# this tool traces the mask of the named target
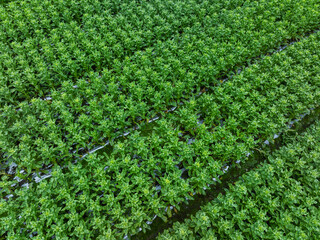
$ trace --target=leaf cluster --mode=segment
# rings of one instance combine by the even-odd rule
[[[171,216],[170,207],[174,206],[179,211],[179,203],[192,198],[193,193],[201,193],[221,175],[226,164],[233,164],[237,159],[245,160],[245,155],[256,147],[264,140],[272,138],[273,134],[286,129],[288,123],[313,107],[318,106],[320,101],[319,82],[320,67],[313,63],[319,61],[320,52],[319,47],[320,33],[316,33],[304,40],[288,47],[285,51],[266,57],[260,62],[249,67],[225,83],[202,95],[187,102],[176,111],[159,120],[151,133],[145,136],[139,129],[122,140],[115,140],[111,152],[103,154],[99,153],[88,155],[75,164],[71,160],[74,155],[72,143],[77,143],[87,135],[92,136],[83,125],[72,121],[72,114],[66,110],[61,101],[50,104],[35,98],[30,106],[22,101],[20,112],[9,106],[4,108],[3,115],[7,122],[14,121],[11,128],[0,125],[2,134],[7,140],[0,143],[7,148],[8,161],[18,162],[17,176],[29,182],[29,188],[20,188],[18,180],[5,176],[1,177],[1,214],[5,224],[1,226],[0,233],[13,238],[23,238],[32,234],[39,238],[53,236],[60,239],[77,238],[118,238],[136,233],[140,227],[145,230],[150,226],[146,223],[157,215],[165,220]],[[46,164],[52,164],[51,177],[38,183],[34,182],[30,176],[35,168],[41,170],[44,159]],[[60,125],[62,122],[47,112],[50,106],[61,110],[61,118],[68,123],[65,135]],[[221,221],[221,232],[232,228],[233,223],[226,219]],[[265,232],[265,224],[258,222],[251,231]],[[17,147],[11,140],[18,131],[21,135]],[[207,226],[211,221],[205,214],[200,225]],[[260,197],[268,199],[268,188],[263,188]],[[29,125],[24,125],[17,115],[26,117]],[[47,125],[37,121],[36,114],[47,121]],[[97,107],[97,102],[91,100],[88,107]],[[48,139],[36,137],[40,130]],[[235,202],[229,201],[230,207],[234,207]],[[312,170],[308,176],[312,173],[316,176],[317,172]],[[31,124],[38,128],[28,128]],[[64,137],[59,141],[59,134]],[[259,210],[258,215],[264,216]]]
[[[319,121],[302,135],[285,139],[289,143],[270,156],[266,162],[245,174],[229,188],[224,196],[220,194],[217,198],[205,206],[193,216],[184,222],[174,224],[173,228],[165,231],[158,239],[240,239],[317,239],[320,233],[320,217],[318,208],[320,199],[319,189],[320,145],[320,126]]]

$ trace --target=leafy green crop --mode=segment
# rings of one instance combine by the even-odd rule
[[[60,239],[106,239],[119,238],[136,233],[139,228],[145,229],[149,226],[146,221],[152,220],[155,214],[164,219],[170,216],[170,211],[163,211],[170,206],[174,206],[179,210],[179,203],[192,198],[193,192],[202,193],[204,187],[216,182],[212,179],[222,174],[224,164],[231,164],[240,159],[244,160],[245,155],[263,141],[272,137],[274,133],[285,130],[287,123],[320,104],[320,67],[314,62],[319,62],[320,52],[319,46],[320,33],[316,33],[305,39],[290,46],[284,51],[265,57],[261,62],[252,65],[231,79],[199,97],[187,102],[173,113],[158,121],[156,126],[150,135],[145,136],[138,130],[131,134],[123,141],[115,140],[111,154],[89,154],[74,165],[71,161],[73,155],[73,143],[78,143],[77,147],[87,144],[85,136],[95,136],[88,130],[91,123],[84,119],[82,124],[73,121],[73,116],[65,107],[62,100],[50,103],[35,98],[30,105],[24,102],[20,104],[21,110],[17,111],[9,105],[3,108],[3,116],[6,123],[0,126],[4,140],[1,142],[3,149],[7,149],[7,159],[17,163],[16,175],[29,181],[29,188],[18,188],[18,181],[11,176],[3,176],[1,184],[1,212],[4,224],[0,228],[1,234],[7,234],[9,239],[21,239],[33,234],[39,239],[54,236]],[[50,178],[37,183],[30,179],[34,169],[41,171],[44,161],[47,165],[54,163]],[[96,101],[90,101],[88,107],[97,113],[102,108]],[[57,120],[49,111],[55,108],[61,110],[61,120]],[[69,132],[65,135],[61,126],[64,122],[69,124],[64,128]],[[47,124],[38,122],[36,115],[46,120]],[[38,131],[49,139],[36,138]],[[13,137],[19,137],[19,145],[12,141]],[[73,97],[62,93],[61,99]],[[226,220],[223,226],[230,228]],[[77,107],[77,102],[75,97],[73,103]],[[28,125],[22,124],[25,119]],[[59,134],[64,137],[60,141]],[[97,124],[95,128],[102,127]],[[20,170],[26,171],[19,174]]]
[[[244,4],[244,0],[231,1],[230,3],[223,0],[215,1],[122,1],[115,0],[111,1],[99,1],[95,0],[87,1],[54,1],[28,0],[30,1],[14,1],[6,6],[0,7],[0,39],[2,43],[1,48],[1,87],[6,85],[11,97],[7,99],[16,104],[23,99],[29,101],[35,97],[46,97],[59,87],[69,83],[77,84],[80,79],[87,81],[98,76],[103,76],[105,85],[110,82],[117,83],[120,79],[113,79],[110,75],[123,68],[123,61],[130,62],[135,61],[133,55],[138,51],[143,51],[162,42],[180,41],[181,34],[192,26],[194,22],[202,22],[205,17],[219,13],[222,9],[226,11]],[[2,106],[5,101],[0,101]],[[123,71],[125,76],[127,71]]]
[[[182,223],[176,223],[173,228],[165,231],[158,239],[237,239],[318,239],[320,234],[320,223],[319,204],[320,198],[319,187],[320,174],[319,170],[320,164],[320,123],[318,123],[302,135],[285,141],[291,142],[269,157],[268,161],[262,164],[256,169],[244,174],[241,179],[231,186],[225,195],[221,195],[198,211],[194,216]]]
[[[4,7],[0,7],[0,41],[0,82],[1,134],[4,138],[0,143],[3,155],[2,164],[14,162],[29,173],[38,171],[42,168],[53,164],[61,166],[68,164],[98,145],[103,145],[106,139],[112,139],[127,128],[149,119],[173,106],[178,106],[181,101],[189,100],[204,87],[216,86],[220,82],[218,78],[235,68],[241,66],[249,59],[273,49],[286,40],[299,38],[302,33],[308,32],[318,26],[320,14],[318,0],[304,1],[297,0],[249,1],[218,1],[216,5],[211,5],[211,1],[201,2],[187,1],[185,8],[179,9],[183,4],[168,1],[168,6],[159,1],[132,3],[119,8],[118,1],[57,1],[53,4],[49,1],[32,0],[34,1],[14,1]],[[147,39],[147,36],[136,37],[156,29],[157,21],[141,27],[137,19],[144,18],[147,13],[157,16],[158,11],[170,29],[183,29],[182,33],[168,33],[163,39],[156,34],[164,35],[163,30],[153,31],[152,40],[143,51],[139,47],[142,43],[135,44],[135,38]],[[172,5],[171,13],[187,17],[185,24],[178,24],[168,12]],[[126,37],[129,23],[136,24],[131,33]],[[133,49],[125,53],[124,48]],[[118,27],[122,29],[117,37]],[[126,43],[135,45],[125,47]],[[136,14],[128,14],[131,10]]]
[[[225,166],[240,159],[244,161],[248,153],[275,133],[285,130],[289,122],[320,104],[320,69],[318,65],[320,54],[320,33],[315,33],[300,42],[296,42],[280,53],[267,56],[280,46],[314,31],[320,23],[319,0],[230,0],[143,1],[115,0],[23,0],[13,1],[0,5],[0,232],[0,236],[7,239],[51,239],[119,239],[147,229],[155,215],[165,220],[171,216],[171,206],[180,211],[179,204],[192,198],[195,193],[200,194],[218,180]],[[147,135],[140,129],[121,139],[117,137],[125,131],[143,126],[156,115],[159,119]],[[104,145],[107,140],[111,142],[109,152],[98,151],[93,154],[87,154],[93,147]],[[268,234],[262,221],[250,230],[250,234]],[[233,228],[226,217],[221,223],[221,235]],[[204,215],[197,224],[204,232],[211,219]],[[230,76],[232,71],[242,69],[259,56],[265,56],[236,75]],[[229,75],[231,80],[221,84],[221,79]],[[39,182],[35,180],[41,176],[48,177]],[[166,114],[173,107],[175,112]]]

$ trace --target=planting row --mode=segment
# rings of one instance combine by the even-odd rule
[[[270,156],[267,161],[254,170],[250,171],[242,176],[240,180],[233,184],[224,196],[220,195],[214,200],[205,206],[189,219],[182,223],[176,223],[171,230],[166,230],[158,239],[168,240],[181,239],[277,239],[318,239],[320,235],[320,215],[319,208],[320,194],[319,190],[320,170],[320,123],[318,122],[302,135],[285,139],[290,143]]]
[[[221,11],[235,8],[245,3],[245,0],[227,1],[222,0],[218,1],[120,1],[55,1],[53,5],[50,1],[32,0],[28,1],[15,1],[4,7],[0,7],[0,39],[4,43],[1,47],[1,71],[4,79],[13,95],[16,104],[22,99],[30,99],[37,96],[44,97],[65,81],[70,81],[75,85],[80,78],[91,78],[90,71],[98,72],[96,76],[107,75],[104,80],[105,84],[112,80],[109,75],[100,73],[104,70],[112,72],[124,59],[129,57],[139,50],[143,50],[159,42],[165,42],[171,39],[177,42],[185,28],[191,28],[194,22],[202,25],[203,19],[211,15],[216,15]]]
[[[63,168],[56,164],[52,169],[52,177],[38,183],[29,181],[29,188],[17,189],[17,181],[8,176],[3,176],[1,184],[2,192],[1,211],[6,220],[1,232],[14,239],[32,234],[37,237],[54,236],[61,239],[67,239],[71,237],[104,239],[121,237],[137,233],[139,228],[146,229],[155,215],[165,219],[171,215],[171,205],[179,212],[179,203],[191,199],[194,193],[203,193],[204,189],[215,183],[223,172],[223,167],[238,160],[244,161],[247,154],[267,139],[271,140],[274,133],[280,132],[286,129],[287,123],[314,107],[319,106],[320,96],[320,67],[314,63],[319,61],[320,53],[320,32],[302,41],[290,46],[282,52],[266,57],[258,64],[254,64],[230,80],[180,107],[173,113],[158,121],[151,132],[144,136],[140,129],[129,135],[127,139],[115,141],[110,152],[89,154],[76,164],[66,161]],[[22,137],[23,141],[19,145],[19,150],[26,156],[18,159],[14,150],[7,153],[17,162],[16,176],[27,179],[26,175],[18,173],[22,169],[31,174],[33,169],[40,169],[39,158],[55,161],[57,157],[48,154],[49,145],[27,134]],[[31,152],[27,146],[28,141],[37,144],[40,154],[31,156]],[[44,127],[48,136],[54,137],[58,129],[49,124]],[[48,103],[39,101],[39,114],[45,111]],[[67,141],[58,146],[61,150],[69,154],[64,145]],[[36,124],[35,119],[30,118],[30,124]],[[18,128],[27,128],[21,124]],[[8,118],[11,112],[7,110]],[[5,131],[3,125],[1,131]]]
[[[80,148],[88,149],[96,145],[103,145],[106,140],[118,136],[116,132],[137,123],[138,119],[149,119],[168,107],[177,106],[184,99],[189,99],[195,90],[200,91],[200,86],[208,87],[216,85],[221,74],[244,63],[248,59],[270,50],[286,39],[295,38],[317,26],[320,14],[317,1],[274,0],[272,1],[247,1],[244,6],[225,10],[215,13],[213,8],[208,7],[208,16],[204,18],[199,16],[198,22],[186,29],[179,37],[154,44],[153,49],[149,48],[144,51],[139,51],[122,61],[112,61],[112,67],[104,69],[100,76],[98,70],[92,71],[79,63],[72,71],[76,74],[82,71],[90,73],[88,77],[72,77],[62,64],[60,70],[56,71],[53,66],[48,68],[46,64],[54,64],[55,60],[50,58],[49,53],[41,52],[45,48],[40,41],[50,39],[45,45],[49,48],[54,48],[53,57],[63,54],[77,55],[67,49],[70,45],[67,39],[68,34],[60,27],[50,33],[58,31],[60,37],[47,36],[41,26],[36,31],[42,36],[39,40],[35,35],[20,43],[14,42],[1,45],[3,49],[0,74],[1,88],[1,132],[3,139],[0,143],[4,158],[0,160],[2,164],[14,161],[29,172],[36,171],[46,165],[57,163],[62,166],[85,152],[77,153]],[[34,5],[16,1],[3,8],[1,14],[8,18],[7,23],[0,26],[8,26],[1,33],[5,35],[15,28],[9,24],[19,23],[8,17],[10,12],[17,16],[33,15],[26,11]],[[78,44],[83,40],[98,46],[89,39],[96,35],[87,33],[88,39],[84,36],[70,42]],[[86,55],[82,61],[99,62]],[[34,65],[34,61],[40,60],[42,67]],[[22,66],[18,58],[26,58]],[[60,63],[68,63],[67,58]],[[73,26],[82,32],[81,27]],[[79,36],[77,32],[71,36]],[[29,81],[23,75],[28,75]],[[105,42],[103,36],[100,41]]]
[[[123,42],[135,43],[135,39],[117,40],[107,35],[117,32],[117,28],[101,30],[99,26],[112,26],[111,22],[107,24],[96,22],[92,19],[99,18],[102,22],[113,19],[94,14],[83,19],[81,27],[73,21],[69,23],[58,18],[60,26],[54,26],[54,14],[60,12],[47,6],[42,7],[45,11],[38,9],[38,2],[31,4],[15,2],[13,8],[3,8],[2,32],[4,36],[1,54],[2,106],[10,101],[16,106],[22,100],[29,101],[33,98],[50,96],[54,100],[63,100],[65,106],[72,106],[70,101],[76,98],[82,107],[84,114],[90,100],[104,105],[110,117],[117,119],[116,111],[125,112],[123,120],[129,117],[132,121],[138,116],[144,116],[145,112],[139,108],[153,108],[158,112],[190,92],[196,87],[203,86],[216,81],[216,77],[250,58],[257,56],[278,45],[282,40],[298,37],[300,33],[306,32],[318,26],[319,19],[318,4],[316,0],[306,3],[294,0],[277,2],[279,1],[252,1],[235,9],[224,9],[222,5],[203,8],[188,7],[188,9],[206,9],[206,16],[190,13],[190,20],[192,15],[198,16],[194,24],[184,30],[183,34],[171,35],[170,39],[162,41],[157,36],[153,36],[156,42],[153,46],[143,51],[134,48],[132,56],[123,49],[129,48],[118,46]],[[34,31],[29,30],[27,26],[18,27],[29,14],[32,19],[28,22],[39,22],[40,26],[34,27],[38,24],[30,24]],[[13,41],[10,36],[11,32],[23,37]],[[79,5],[80,9],[92,8],[92,4],[84,3],[84,6]],[[16,29],[25,29],[30,36],[25,36]],[[131,122],[126,120],[127,124],[119,123],[109,125],[125,126]],[[70,15],[78,12],[70,6]],[[127,30],[126,24],[119,23],[123,27]],[[149,30],[156,30],[152,25]],[[42,0],[41,4],[49,4]],[[66,4],[61,1],[62,8]],[[129,17],[125,13],[122,18]],[[133,104],[139,100],[141,104]],[[118,103],[113,107],[113,101]],[[137,46],[144,45],[138,42]],[[116,49],[112,50],[112,44]]]

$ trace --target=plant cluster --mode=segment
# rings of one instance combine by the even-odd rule
[[[195,22],[202,26],[203,19],[222,10],[227,11],[244,4],[244,0],[233,1],[229,3],[223,0],[215,1],[129,1],[100,1],[96,0],[86,1],[55,1],[54,5],[51,1],[30,0],[28,1],[14,1],[7,5],[0,7],[0,27],[1,52],[2,86],[7,86],[6,90],[11,97],[5,100],[17,104],[22,100],[30,101],[34,97],[45,97],[64,84],[72,83],[74,86],[81,79],[87,82],[91,78],[104,75],[104,86],[110,83],[117,84],[119,80],[126,76],[128,71],[125,64],[140,65],[135,58],[151,57],[143,52],[152,51],[151,46],[163,43],[167,45],[172,41],[178,43],[185,29],[189,29]],[[120,75],[113,79],[114,72],[122,71]],[[98,74],[92,76],[91,72]],[[6,101],[1,101],[2,106]],[[167,51],[172,51],[167,47]],[[124,92],[129,89],[123,89]]]
[[[136,233],[141,228],[146,230],[149,226],[146,221],[152,220],[155,214],[164,219],[171,216],[170,205],[179,210],[179,203],[191,199],[194,193],[203,193],[204,189],[222,174],[223,166],[242,158],[265,140],[272,138],[273,134],[284,130],[289,122],[314,107],[319,106],[320,98],[320,67],[314,63],[319,62],[320,52],[320,33],[316,33],[302,41],[289,46],[286,50],[266,57],[260,62],[252,65],[225,83],[217,86],[197,99],[193,98],[175,111],[158,121],[151,133],[146,136],[139,130],[129,135],[127,139],[115,141],[111,152],[90,154],[75,164],[67,160],[63,166],[55,163],[72,157],[70,142],[82,143],[81,131],[88,135],[85,124],[74,123],[67,129],[75,135],[68,135],[56,145],[52,144],[61,130],[47,110],[52,106],[59,108],[62,101],[50,104],[35,98],[29,106],[26,102],[18,112],[8,106],[3,109],[3,115],[8,123],[17,115],[26,116],[29,125],[38,125],[50,142],[35,137],[38,131],[28,132],[30,128],[18,119],[12,126],[17,132],[23,129],[27,132],[22,136],[17,148],[12,148],[6,153],[15,161],[19,161],[17,170],[24,170],[29,178],[34,169],[40,170],[44,159],[46,164],[54,163],[50,178],[37,183],[30,181],[29,188],[17,188],[18,181],[7,175],[2,177],[1,186],[1,214],[4,223],[0,229],[0,234],[6,234],[8,239],[19,239],[32,235],[36,240],[53,236],[59,239],[77,238],[82,239],[107,239],[118,238]],[[72,119],[72,115],[66,109],[63,114],[64,120]],[[36,119],[37,114],[47,120],[47,124],[43,125]],[[11,135],[2,134],[9,140],[0,142],[3,145],[10,144]],[[29,144],[35,144],[40,154],[35,154]],[[100,110],[98,102],[90,102],[90,106]],[[16,176],[25,179],[25,175],[16,170]],[[9,131],[2,125],[1,132]],[[21,151],[23,157],[18,157],[17,151]],[[57,148],[52,155],[53,147]]]
[[[242,176],[240,180],[231,185],[224,196],[220,194],[217,198],[205,206],[193,216],[182,223],[178,223],[157,238],[162,240],[187,239],[232,239],[236,240],[245,239],[318,239],[320,234],[320,214],[319,210],[320,194],[319,190],[320,170],[320,124],[319,122],[301,136],[297,136],[285,139],[290,143],[280,149],[270,156],[267,161]]]
[[[54,5],[50,1],[31,0],[27,1],[15,1],[0,7],[0,61],[0,77],[1,137],[0,145],[2,156],[1,163],[8,167],[13,161],[18,165],[17,174],[22,170],[30,174],[52,164],[61,166],[66,165],[97,145],[103,145],[106,139],[112,139],[126,128],[153,117],[172,106],[178,107],[181,101],[188,100],[204,87],[216,86],[220,82],[218,78],[243,64],[249,59],[270,51],[287,40],[299,38],[302,33],[306,33],[318,26],[320,15],[318,0],[303,1],[293,0],[251,1],[168,1],[126,1],[119,5],[119,1],[55,1]],[[148,18],[151,23],[144,23]]]

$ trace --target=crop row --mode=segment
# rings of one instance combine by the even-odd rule
[[[71,70],[76,74],[84,70],[89,76],[72,78],[64,66],[57,72],[46,64],[54,64],[56,60],[50,58],[49,53],[39,52],[47,48],[41,45],[40,41],[58,41],[53,43],[47,42],[45,46],[55,49],[52,56],[59,56],[63,54],[78,55],[63,48],[69,48],[68,36],[63,27],[55,28],[59,37],[49,37],[41,30],[44,26],[37,27],[42,38],[32,37],[23,37],[24,41],[20,44],[18,40],[7,44],[2,44],[0,77],[1,85],[0,97],[1,115],[1,132],[3,139],[0,143],[3,155],[2,164],[14,161],[30,173],[52,163],[67,164],[80,154],[74,152],[81,148],[87,148],[96,145],[102,145],[105,140],[116,136],[115,132],[137,123],[137,118],[148,119],[170,106],[178,106],[181,100],[191,98],[194,88],[213,86],[220,82],[216,79],[230,69],[244,63],[249,58],[257,56],[273,48],[286,39],[297,38],[300,33],[307,32],[316,27],[319,20],[318,1],[314,0],[307,2],[290,0],[272,1],[247,1],[245,6],[223,10],[217,14],[208,6],[209,15],[204,18],[199,16],[200,20],[190,27],[185,29],[179,38],[158,42],[144,51],[139,51],[122,61],[116,60],[99,75],[97,71],[87,71],[81,64]],[[16,1],[2,9],[0,19],[6,18],[8,23],[0,25],[5,28],[0,33],[7,35],[19,21],[14,21],[15,17],[39,16],[35,14],[29,14],[27,10],[33,7],[36,12],[36,7],[23,1]],[[100,45],[85,36],[70,42],[77,44],[83,40],[95,46]],[[83,60],[99,63],[87,55]],[[42,62],[38,67],[34,64],[37,59]],[[58,1],[56,6],[62,6],[64,2]],[[15,13],[10,19],[8,13]],[[60,61],[67,64],[68,59]],[[26,58],[21,63],[20,58]],[[6,37],[3,41],[10,41]],[[102,36],[101,41],[106,42]],[[47,6],[48,12],[51,6]],[[75,33],[71,36],[79,36]],[[48,19],[54,17],[49,15]],[[60,45],[61,49],[56,48]]]
[[[320,53],[319,45],[320,33],[316,33],[303,41],[295,43],[280,53],[265,57],[259,64],[254,64],[230,80],[197,98],[188,102],[173,113],[160,120],[149,135],[145,136],[138,130],[122,141],[115,142],[110,153],[97,153],[88,155],[76,164],[68,163],[62,168],[55,164],[51,173],[52,177],[38,183],[30,182],[29,189],[12,187],[17,181],[7,176],[1,178],[2,197],[13,194],[8,200],[1,199],[1,212],[7,219],[1,233],[8,231],[8,235],[17,238],[36,232],[39,238],[54,235],[58,238],[65,239],[72,237],[83,238],[117,238],[136,233],[139,228],[145,229],[149,226],[146,221],[150,221],[156,215],[164,219],[171,216],[170,205],[179,210],[179,203],[191,199],[194,193],[203,193],[203,189],[217,180],[225,164],[232,164],[239,159],[244,160],[247,153],[277,132],[281,132],[289,122],[320,103],[320,67],[314,63],[319,61]],[[54,161],[57,156],[48,155],[48,143],[33,139],[31,134],[22,136],[23,141],[19,145],[19,150],[26,155],[18,159],[13,151],[8,154],[18,161],[17,176],[22,177],[18,171],[22,169],[31,174],[31,170],[40,168],[37,157]],[[31,151],[24,142],[36,143],[41,155],[30,156]],[[57,131],[51,123],[44,127],[50,137],[54,137]],[[37,101],[39,114],[47,109],[48,103],[41,101]],[[21,124],[15,129],[27,127]],[[4,113],[10,118],[10,111]],[[60,145],[61,151],[68,151]],[[5,131],[3,125],[1,131]]]
[[[118,119],[118,112],[127,112],[120,117],[125,123],[109,124],[116,127],[130,124],[126,119],[135,120],[135,116],[145,116],[144,108],[153,109],[158,112],[190,92],[196,87],[216,81],[216,77],[227,71],[231,68],[274,47],[284,40],[296,37],[301,33],[318,26],[319,19],[318,4],[316,0],[307,3],[291,0],[279,5],[279,1],[252,1],[244,6],[229,10],[213,6],[206,17],[195,15],[199,18],[180,35],[171,35],[170,39],[163,41],[154,36],[156,42],[153,46],[142,51],[132,50],[136,53],[129,57],[123,47],[118,46],[122,40],[115,40],[107,34],[117,32],[111,29],[100,30],[98,26],[110,26],[107,24],[97,23],[93,20],[96,15],[87,18],[90,23],[88,29],[83,29],[87,24],[84,18],[82,28],[76,24],[68,24],[58,18],[61,26],[45,26],[47,21],[53,21],[53,17],[40,9],[34,11],[45,15],[40,17],[35,14],[28,14],[44,26],[38,26],[33,32],[26,26],[21,26],[32,36],[25,36],[17,31],[19,23],[24,21],[15,18],[29,19],[25,14],[33,4],[23,4],[10,12],[6,7],[4,10],[2,34],[9,35],[12,31],[22,38],[12,42],[11,37],[3,40],[1,61],[2,65],[2,98],[7,101],[2,101],[1,107],[6,102],[17,104],[23,99],[30,101],[36,97],[45,97],[49,95],[55,100],[62,100],[66,107],[71,105],[70,101],[76,98],[86,113],[86,106],[91,100],[107,106],[107,113],[114,119]],[[130,39],[126,42],[135,43],[134,39]],[[116,50],[110,50],[114,43]],[[61,91],[56,92],[58,87],[62,87]],[[50,7],[42,6],[49,11]],[[134,104],[137,100],[141,104]],[[105,17],[100,17],[102,22]],[[119,103],[114,106],[113,102]],[[143,45],[139,42],[137,46]],[[34,24],[29,24],[34,28]],[[50,34],[45,32],[50,30]],[[70,14],[77,11],[73,10]]]
[[[49,1],[32,0],[30,1],[16,1],[4,7],[0,7],[0,38],[3,43],[1,51],[1,68],[8,86],[17,102],[22,99],[30,99],[37,96],[44,97],[57,87],[61,86],[64,81],[76,83],[80,78],[89,79],[91,70],[101,76],[104,69],[113,73],[114,68],[137,51],[141,51],[154,45],[172,39],[177,42],[185,28],[191,28],[194,22],[202,25],[203,19],[211,15],[216,15],[221,11],[235,8],[243,4],[245,0],[239,0],[227,2],[222,0],[218,1],[129,1],[57,1],[53,4]],[[106,84],[111,81],[110,76],[105,76]]]
[[[286,139],[290,143],[270,156],[267,161],[254,170],[243,175],[240,180],[233,184],[224,196],[220,195],[214,200],[205,206],[193,216],[184,222],[175,224],[172,229],[166,231],[158,239],[168,240],[181,239],[264,239],[318,239],[320,232],[320,213],[318,209],[320,198],[319,187],[320,174],[319,170],[320,164],[320,122],[308,129],[302,136]]]

